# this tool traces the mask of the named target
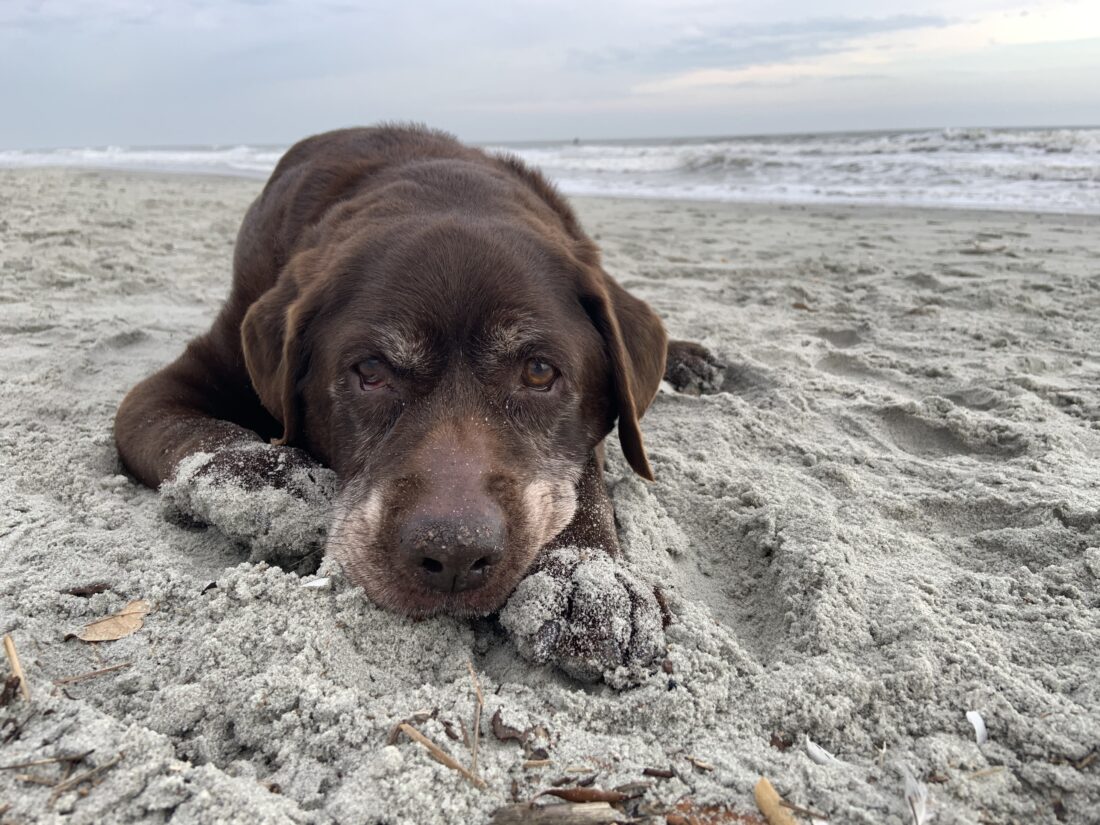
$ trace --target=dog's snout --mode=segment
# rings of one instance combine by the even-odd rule
[[[505,528],[503,518],[491,515],[452,519],[425,518],[410,520],[399,529],[399,546],[407,569],[434,590],[452,593],[475,589],[486,581],[494,565],[498,563],[503,555]]]

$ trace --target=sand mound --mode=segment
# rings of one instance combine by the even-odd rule
[[[23,772],[56,779],[60,765],[0,771],[0,812],[17,822],[484,823],[498,807],[589,776],[598,788],[649,782],[627,809],[656,823],[676,804],[751,813],[754,781],[767,775],[788,800],[842,822],[908,824],[903,770],[927,786],[936,823],[1093,822],[1100,807],[1100,392],[1098,247],[1092,218],[586,201],[579,206],[619,279],[659,308],[674,335],[701,340],[728,360],[720,392],[696,397],[663,392],[643,422],[658,482],[646,485],[613,456],[610,482],[631,573],[664,585],[673,614],[666,665],[629,691],[581,683],[522,658],[498,622],[411,621],[376,610],[327,563],[305,578],[258,559],[218,531],[164,516],[161,499],[122,476],[109,430],[121,394],[207,324],[224,294],[234,229],[257,186],[254,182],[63,172],[0,173],[5,209],[0,224],[0,456],[0,630],[16,637],[35,696],[0,707],[0,765],[89,751],[75,772],[111,764],[85,796],[25,781]],[[406,719],[468,766],[465,736],[475,705],[466,662],[474,662],[485,698],[479,758],[482,791],[392,729]],[[155,605],[139,632],[91,647],[66,635],[137,597]],[[989,740],[979,745],[967,711],[981,714]],[[53,681],[117,665],[110,673],[54,686]],[[89,596],[65,591],[98,582],[107,586]],[[646,767],[672,770],[670,778],[643,776]]]

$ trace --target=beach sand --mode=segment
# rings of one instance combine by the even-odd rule
[[[646,823],[709,810],[710,822],[757,822],[751,788],[764,775],[788,801],[839,823],[911,824],[904,772],[923,784],[934,823],[1100,822],[1100,218],[982,212],[577,200],[585,225],[603,247],[608,270],[659,311],[673,336],[700,340],[729,362],[723,392],[697,398],[663,391],[642,422],[658,481],[637,480],[611,449],[609,475],[628,567],[666,587],[673,613],[667,665],[634,690],[582,685],[524,661],[497,624],[440,618],[415,622],[378,611],[326,564],[321,585],[249,557],[219,532],[167,518],[159,497],[123,474],[111,436],[112,416],[125,391],[208,326],[227,290],[235,229],[261,182],[235,179],[44,170],[0,172],[0,632],[13,635],[33,697],[0,707],[0,766],[88,751],[73,775],[103,766],[95,784],[59,793],[26,777],[59,779],[59,763],[0,771],[2,822],[485,823],[497,808],[591,776],[598,789],[648,782],[625,808]],[[473,661],[485,698],[478,759],[483,791],[392,730],[407,719],[466,766],[474,698],[466,662]],[[136,598],[153,605],[140,630],[118,641],[90,645],[69,635]],[[522,744],[493,735],[495,715],[509,729],[539,728]],[[981,714],[989,739],[979,745],[967,711]],[[98,582],[108,587],[89,597],[64,592]],[[56,686],[55,681],[115,666],[119,669]]]

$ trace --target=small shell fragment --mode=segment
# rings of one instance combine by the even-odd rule
[[[331,577],[321,577],[307,582],[303,582],[300,586],[304,588],[322,589],[328,587],[331,583]]]
[[[806,749],[808,756],[816,763],[822,765],[837,761],[834,756],[823,748],[815,743],[807,736],[806,741]]]
[[[966,719],[974,726],[976,741],[979,746],[985,744],[988,740],[988,732],[982,716],[977,710],[971,710],[966,712]]]

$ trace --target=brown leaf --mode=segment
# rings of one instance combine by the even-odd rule
[[[494,736],[500,741],[514,740],[523,743],[527,737],[527,732],[514,728],[503,723],[501,716],[501,709],[498,709],[491,718],[491,726]]]
[[[0,685],[0,707],[4,707],[11,703],[14,699],[19,690],[20,684],[19,676],[9,675]]]
[[[770,746],[780,751],[787,751],[794,743],[794,739],[779,732],[772,732],[770,739]]]
[[[618,791],[595,788],[557,788],[545,790],[536,796],[536,798],[546,795],[550,795],[573,803],[601,802],[614,803],[622,802],[630,798],[627,794]]]
[[[455,726],[453,722],[442,718],[440,721],[448,738],[454,741],[461,741],[462,737],[455,731]]]
[[[144,617],[150,613],[152,608],[148,601],[138,599],[130,602],[118,613],[88,623],[76,638],[86,642],[93,642],[114,641],[131,635],[142,627]]]
[[[91,584],[76,586],[63,591],[64,594],[80,597],[87,597],[110,590],[111,585],[104,582],[97,582]]]

